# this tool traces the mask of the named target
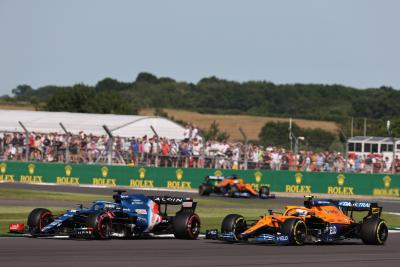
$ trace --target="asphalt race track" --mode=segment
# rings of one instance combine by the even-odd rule
[[[201,239],[197,240],[156,239],[136,240],[110,240],[106,241],[55,239],[38,239],[21,237],[11,238],[6,237],[0,238],[0,258],[1,266],[98,266],[223,266],[353,266],[398,266],[400,261],[400,234],[391,234],[385,246],[374,246],[364,245],[359,242],[348,242],[336,245],[306,245],[302,247],[247,244],[231,244],[218,241]]]
[[[307,245],[299,247],[237,243],[233,244],[212,240],[177,240],[170,238],[162,238],[122,240],[118,239],[104,241],[45,238],[38,239],[23,237],[0,237],[0,266],[106,266],[325,266],[399,266],[400,260],[400,233],[390,233],[389,238],[385,246],[372,246],[364,245],[359,241],[347,241],[331,245]],[[95,188],[16,184],[0,184],[0,188],[18,188],[111,195],[111,188]],[[393,200],[377,200],[383,206],[385,211],[399,212],[400,202]],[[30,205],[22,200],[0,199],[1,205]],[[282,206],[289,203],[300,204],[303,199],[297,198],[280,198],[279,199]],[[141,192],[147,194],[197,196],[196,194],[190,193],[152,192]],[[263,200],[254,199],[262,204]],[[137,190],[128,190],[134,192],[141,193]],[[232,201],[240,201],[233,198]],[[71,203],[65,203],[66,207]],[[39,204],[35,202],[31,205]]]

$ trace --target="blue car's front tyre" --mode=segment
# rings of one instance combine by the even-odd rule
[[[112,224],[111,219],[106,212],[99,212],[97,213],[89,214],[86,220],[86,226],[90,228],[92,228],[92,232],[95,239],[103,240],[112,238],[111,237],[112,229]]]
[[[35,209],[31,211],[28,217],[27,223],[29,231],[29,232],[33,237],[40,234],[42,228],[54,221],[53,215],[52,214],[48,209],[40,208],[35,208]]]

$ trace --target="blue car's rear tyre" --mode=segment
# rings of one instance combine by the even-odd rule
[[[37,208],[33,210],[32,210],[29,215],[27,221],[28,229],[29,233],[33,236],[40,234],[42,228],[54,221],[54,219],[52,213],[47,209],[41,208]]]
[[[86,226],[92,228],[92,232],[95,239],[103,240],[112,238],[111,237],[112,229],[112,224],[111,219],[106,212],[99,212],[97,213],[89,214],[89,215],[86,220]]]
[[[195,213],[187,212],[181,212],[176,214],[176,215],[173,219],[173,224],[174,236],[179,239],[196,239],[198,236],[200,232],[200,220],[199,216]]]

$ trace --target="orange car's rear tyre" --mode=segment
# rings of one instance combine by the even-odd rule
[[[212,190],[211,186],[210,186],[206,184],[201,184],[199,187],[199,195],[202,196],[209,196]]]
[[[270,194],[270,188],[266,186],[261,186],[259,192],[259,197],[261,198],[265,198],[269,196]]]
[[[229,197],[232,197],[233,198],[237,197],[237,192],[238,194],[239,190],[236,186],[231,186],[230,188],[229,186],[228,193]]]
[[[287,235],[289,240],[289,245],[302,245],[305,243],[307,236],[307,227],[304,221],[301,220],[296,218],[290,218],[283,222],[283,223],[280,228],[280,231],[282,235]]]
[[[228,214],[223,220],[221,226],[221,233],[232,233],[234,234],[234,238],[236,241],[240,240],[244,240],[246,239],[240,237],[239,235],[244,232],[247,228],[247,224],[245,219],[243,216],[236,214]]]
[[[379,218],[371,218],[364,220],[364,221],[361,226],[360,236],[364,244],[373,245],[383,245],[386,241],[388,237],[388,228],[385,221]]]

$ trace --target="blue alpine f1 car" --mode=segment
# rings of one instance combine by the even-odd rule
[[[84,238],[107,239],[114,237],[130,238],[152,234],[174,234],[175,237],[181,239],[196,239],[200,231],[200,217],[195,213],[196,203],[190,198],[186,198],[166,196],[147,196],[139,194],[122,194],[126,191],[116,190],[113,196],[114,202],[106,201],[95,201],[90,208],[84,208],[81,206],[75,210],[70,210],[58,216],[54,216],[49,210],[42,208],[37,208],[31,211],[28,217],[27,223],[29,233],[34,237],[47,236],[64,235],[77,238]],[[178,206],[178,210],[174,216],[168,216],[167,211],[167,205],[174,205]]]

